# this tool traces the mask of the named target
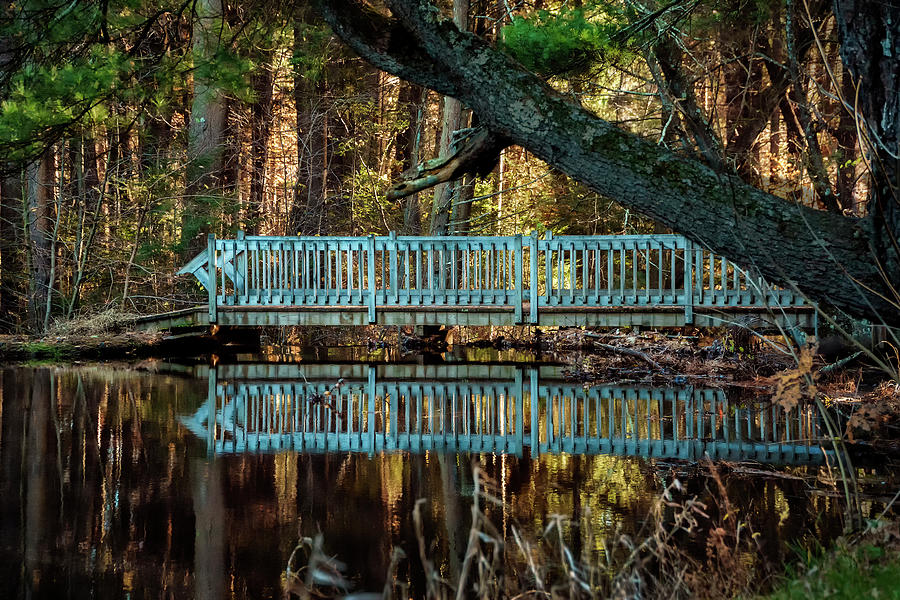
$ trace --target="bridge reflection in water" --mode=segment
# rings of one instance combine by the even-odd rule
[[[535,456],[543,453],[608,454],[694,460],[703,458],[783,464],[820,464],[830,452],[820,447],[826,437],[813,406],[786,412],[778,406],[735,406],[720,389],[692,387],[670,388],[617,385],[587,387],[562,380],[556,367],[525,368],[501,365],[261,365],[222,365],[208,369],[209,391],[207,401],[193,414],[181,420],[196,436],[206,440],[210,454],[283,451],[314,452],[485,452]],[[340,378],[344,382],[328,394]]]

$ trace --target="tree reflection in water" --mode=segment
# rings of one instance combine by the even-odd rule
[[[489,507],[487,515],[507,533],[512,522],[536,537],[558,513],[579,524],[587,514],[590,528],[569,527],[570,546],[588,555],[602,551],[602,538],[615,532],[637,533],[653,501],[672,473],[665,459],[609,455],[540,454],[461,454],[432,452],[245,452],[209,457],[207,443],[181,424],[180,417],[195,414],[207,401],[208,381],[102,367],[66,368],[9,368],[1,370],[0,403],[0,598],[170,597],[174,598],[279,597],[281,572],[299,537],[324,533],[325,550],[346,562],[360,589],[381,589],[393,546],[403,547],[410,558],[398,570],[414,591],[424,589],[411,517],[417,499],[425,498],[423,529],[441,571],[450,576],[458,567],[469,525],[473,460],[498,484],[503,506]],[[761,536],[774,560],[785,552],[784,543],[811,534],[823,540],[840,532],[840,506],[825,495],[808,495],[806,482],[799,479],[767,479],[733,475],[724,479],[733,503]],[[675,463],[689,492],[702,493],[706,480],[701,470]],[[794,466],[792,473],[815,473],[819,467]]]

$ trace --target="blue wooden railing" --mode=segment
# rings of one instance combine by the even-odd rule
[[[694,307],[735,307],[808,306],[803,297],[765,282],[761,277],[677,235],[543,236],[443,237],[383,236],[353,237],[288,237],[246,236],[239,232],[235,239],[217,239],[210,234],[207,249],[180,270],[180,274],[193,274],[208,291],[210,323],[216,321],[218,307],[367,306],[369,322],[375,323],[377,309],[386,307],[447,306],[505,307],[515,312],[515,323],[538,323],[539,310],[548,307],[683,307],[686,323],[691,323]]]

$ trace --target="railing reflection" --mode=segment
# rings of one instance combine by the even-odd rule
[[[671,388],[612,385],[589,387],[553,379],[542,380],[538,368],[507,368],[493,376],[489,369],[431,371],[427,379],[415,379],[402,372],[377,376],[376,367],[358,365],[338,387],[328,375],[337,374],[310,367],[294,367],[293,377],[275,376],[265,365],[245,378],[220,378],[230,373],[209,369],[209,397],[196,413],[181,421],[208,445],[208,452],[218,454],[273,451],[334,452],[426,451],[525,454],[557,453],[634,455],[657,458],[747,460],[780,464],[815,464],[824,462],[827,452],[818,444],[825,438],[815,409],[805,406],[786,413],[778,406],[735,406],[720,389],[687,387]]]

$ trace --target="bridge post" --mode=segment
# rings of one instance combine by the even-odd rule
[[[399,246],[397,242],[397,235],[396,231],[389,231],[390,249],[390,284],[394,299],[394,304],[399,304],[398,262],[398,254]]]
[[[693,282],[694,250],[692,240],[685,238],[684,248],[684,303],[685,325],[693,323]]]
[[[538,233],[535,229],[531,234],[530,268],[529,272],[530,290],[530,322],[534,325],[538,324],[538,268],[539,263],[538,244]]]
[[[515,261],[516,261],[514,273],[515,279],[514,283],[515,287],[515,312],[514,319],[516,324],[521,324],[523,320],[524,264],[523,236],[519,233],[515,238]]]
[[[370,325],[376,323],[376,287],[375,274],[376,270],[375,265],[375,235],[368,235],[367,258],[367,264],[368,278],[367,286],[369,294],[368,301],[368,319]]]
[[[215,234],[209,233],[207,243],[208,262],[209,278],[208,295],[209,323],[214,324],[217,320],[217,309],[216,305],[217,291],[217,284],[215,238]]]

